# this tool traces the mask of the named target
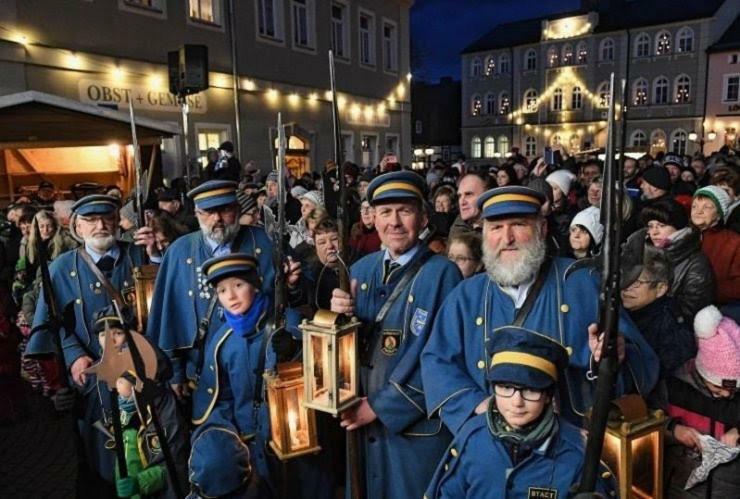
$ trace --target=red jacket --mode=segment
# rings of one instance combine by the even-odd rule
[[[721,305],[733,301],[740,301],[740,234],[726,228],[715,226],[702,232],[702,250],[709,260],[717,280],[717,294],[716,299]]]

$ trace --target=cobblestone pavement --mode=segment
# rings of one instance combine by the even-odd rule
[[[54,410],[49,400],[30,390],[24,382],[21,400],[26,403],[19,411],[20,416],[15,423],[0,423],[0,498],[62,498],[66,499],[75,497],[75,480],[77,469],[75,423],[71,413],[59,416]]]

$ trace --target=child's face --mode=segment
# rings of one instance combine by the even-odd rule
[[[521,429],[539,418],[550,401],[550,397],[545,392],[523,388],[516,388],[510,396],[505,396],[512,392],[512,385],[504,384],[494,386],[496,407],[509,425],[516,429]],[[538,398],[540,400],[526,400]]]
[[[229,277],[218,282],[216,289],[219,301],[222,306],[232,314],[244,314],[251,306],[254,300],[257,290],[253,286],[243,279],[236,277]]]
[[[119,328],[110,328],[111,333],[113,337],[114,344],[118,349],[122,346],[125,341],[125,334],[123,330]],[[105,345],[105,331],[99,333],[98,339],[101,347],[104,351]]]

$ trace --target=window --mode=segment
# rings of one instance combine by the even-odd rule
[[[653,87],[653,104],[668,104],[668,89],[669,85],[667,77],[660,76],[654,80]]]
[[[728,57],[728,63],[731,64],[737,64],[739,59],[740,59],[740,54],[734,53],[736,54],[730,54]]]
[[[674,99],[676,103],[686,103],[690,102],[691,95],[690,94],[691,81],[689,76],[685,75],[680,75],[676,78],[674,87],[675,89],[675,95]]]
[[[563,92],[561,88],[556,88],[553,92],[551,103],[551,109],[554,111],[561,111],[563,108]]]
[[[193,20],[208,23],[220,25],[221,23],[220,0],[189,0],[189,17]]]
[[[480,77],[482,72],[482,65],[480,57],[476,57],[472,60],[470,68],[470,75],[473,77]]]
[[[680,155],[685,155],[687,147],[687,132],[681,129],[677,129],[672,132],[671,137],[671,152]]]
[[[724,78],[723,101],[728,102],[736,102],[740,97],[740,75],[736,74],[731,74],[729,75],[725,75]]]
[[[499,96],[499,114],[508,114],[510,111],[510,98],[508,92],[502,92]]]
[[[423,132],[423,127],[422,120],[416,120],[415,123],[415,133],[418,134],[422,134]]]
[[[647,137],[644,131],[640,130],[635,130],[631,135],[630,139],[630,143],[631,147],[639,148],[647,146]]]
[[[530,157],[537,155],[537,142],[535,136],[527,136],[525,139],[525,156]]]
[[[582,91],[579,86],[575,86],[572,90],[571,108],[575,110],[582,108]]]
[[[471,157],[474,158],[480,158],[481,156],[481,138],[477,136],[474,136],[471,141]]]
[[[524,112],[528,113],[532,113],[537,111],[538,105],[538,96],[537,91],[533,89],[530,89],[525,92],[524,97]]]
[[[600,57],[600,61],[614,61],[614,43],[613,39],[609,38],[605,38],[605,39],[601,41],[599,53]]]
[[[496,99],[493,93],[487,93],[485,99],[485,114],[490,115],[494,115],[495,113],[495,107]]]
[[[282,30],[282,3],[277,0],[257,0],[255,3],[257,11],[258,34],[263,37],[278,40],[282,40],[283,35]]]
[[[494,74],[495,72],[495,68],[496,64],[495,61],[495,57],[492,55],[486,58],[485,69],[485,74],[486,76],[490,76]]]
[[[610,90],[610,83],[605,81],[601,83],[598,87],[596,94],[598,98],[598,107],[605,108],[609,106]]]
[[[582,41],[577,44],[577,64],[586,64],[588,60],[588,51],[587,47],[586,42]]]
[[[395,24],[388,21],[383,21],[383,60],[384,70],[388,72],[398,72],[398,46],[397,29]]]
[[[374,15],[361,11],[359,17],[359,40],[360,62],[362,65],[371,66],[375,66],[375,36]]]
[[[663,55],[671,53],[671,36],[669,32],[665,30],[661,30],[656,36],[656,55]]]
[[[499,73],[502,74],[509,74],[510,72],[510,59],[508,54],[506,53],[500,55],[499,60]]]
[[[334,2],[331,8],[331,19],[332,23],[331,44],[335,57],[346,59],[350,58],[349,43],[349,37],[348,32],[349,28],[348,17],[348,6],[342,3]]]
[[[196,125],[196,131],[198,143],[198,153],[199,161],[203,168],[208,164],[207,153],[208,149],[211,148],[218,149],[219,145],[225,141],[229,140],[228,126],[219,127],[216,123],[204,126],[203,129]]]
[[[656,129],[651,133],[650,140],[650,147],[649,151],[652,156],[660,152],[666,152],[666,136],[664,131],[660,129]]]
[[[123,0],[124,5],[153,10],[160,11],[160,13],[163,9],[163,0]]]
[[[491,136],[487,136],[484,141],[484,157],[489,158],[493,158],[496,152],[495,147],[495,138]]]
[[[298,48],[311,49],[315,48],[314,37],[314,11],[313,0],[292,0],[293,45]]]
[[[498,152],[504,155],[509,152],[509,140],[507,136],[503,135],[501,135],[498,139]]]
[[[640,57],[649,57],[650,53],[650,36],[646,33],[642,33],[637,36],[635,41],[634,50],[634,56],[639,58]]]
[[[574,56],[573,47],[569,42],[563,46],[562,53],[562,65],[572,65],[574,61]]]
[[[644,78],[639,78],[634,82],[633,86],[632,97],[632,101],[634,106],[642,106],[647,105],[648,99],[648,81]]]
[[[480,95],[475,94],[472,98],[471,103],[471,115],[474,116],[479,116],[481,113],[482,105],[482,101]]]
[[[399,151],[400,140],[399,135],[395,134],[385,133],[385,153],[391,153],[397,156],[400,156]]]
[[[690,52],[694,51],[694,34],[692,29],[688,27],[684,27],[679,30],[677,34],[676,39],[677,52],[681,53]]]
[[[559,50],[555,47],[549,47],[547,54],[547,61],[548,67],[556,67],[559,63]]]
[[[528,49],[525,54],[524,66],[527,71],[536,70],[537,64],[537,55],[535,49]]]

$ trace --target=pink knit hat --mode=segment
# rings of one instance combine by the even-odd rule
[[[698,344],[698,352],[695,363],[697,371],[705,379],[715,385],[730,389],[734,389],[740,387],[740,327],[735,321],[728,317],[723,317],[718,309],[711,305],[699,311],[694,320],[694,328]]]

